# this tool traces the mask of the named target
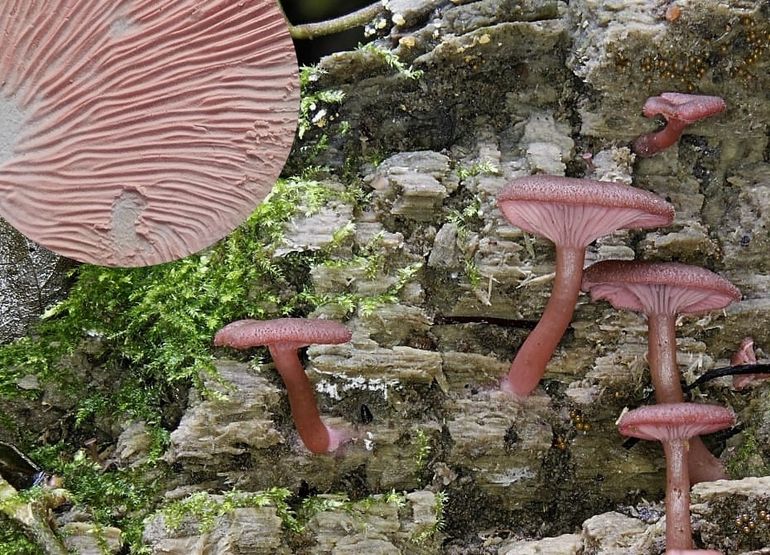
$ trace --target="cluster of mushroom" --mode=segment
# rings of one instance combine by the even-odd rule
[[[678,315],[702,313],[724,307],[740,298],[740,292],[728,281],[706,269],[673,262],[605,261],[596,263],[583,272],[585,249],[595,239],[619,229],[665,226],[673,222],[674,210],[669,203],[653,194],[623,184],[537,174],[512,180],[498,195],[498,206],[509,221],[521,229],[550,239],[556,247],[556,266],[553,290],[540,321],[519,350],[502,385],[503,389],[519,399],[527,396],[536,388],[555,349],[570,322],[580,290],[589,292],[593,300],[606,299],[617,309],[631,310],[645,314],[648,322],[648,360],[658,405],[639,408],[624,414],[618,422],[621,433],[640,438],[663,441],[667,462],[667,548],[673,550],[692,550],[689,508],[690,483],[725,478],[725,472],[719,460],[710,453],[698,436],[732,426],[735,418],[731,410],[716,406],[685,403],[676,361],[675,321]]]

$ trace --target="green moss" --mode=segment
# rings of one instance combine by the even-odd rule
[[[211,249],[176,262],[147,268],[118,269],[84,265],[78,269],[76,282],[67,299],[46,314],[34,336],[0,347],[0,399],[29,395],[15,386],[17,379],[33,373],[44,382],[55,383],[58,390],[78,400],[76,419],[80,424],[105,411],[158,423],[165,395],[177,384],[201,383],[201,373],[212,373],[211,338],[216,330],[234,319],[302,315],[314,309],[313,298],[293,279],[296,267],[304,268],[310,259],[329,255],[325,253],[276,258],[272,254],[282,238],[285,222],[299,210],[312,214],[333,198],[356,202],[361,196],[359,191],[335,191],[318,182],[291,179],[279,181],[271,195],[241,227]],[[99,388],[70,372],[60,361],[87,340],[100,344],[95,362],[121,378],[108,388]],[[343,241],[353,230],[344,229],[335,234],[335,241]]]
[[[385,494],[373,495],[354,501],[344,494],[332,494],[311,497],[304,499],[298,511],[297,521],[300,525],[300,531],[317,514],[327,511],[338,511],[363,517],[364,514],[370,512],[383,503],[393,505],[399,510],[407,504],[406,494],[392,490]]]
[[[0,555],[44,555],[42,550],[36,545],[30,541],[14,523],[0,516]]]
[[[481,209],[481,200],[477,197],[473,197],[464,202],[461,208],[450,210],[447,221],[456,226],[458,243],[465,257],[463,261],[464,272],[471,286],[476,289],[482,284],[482,276],[473,255],[473,249],[469,249],[468,245],[471,235],[483,226],[483,215]],[[456,171],[461,180],[482,173],[491,172],[494,168],[481,163],[468,169],[461,168]]]
[[[273,506],[285,529],[296,540],[304,534],[307,525],[318,514],[327,511],[346,513],[354,518],[365,529],[368,515],[381,515],[383,507],[390,505],[400,513],[408,504],[406,493],[393,491],[388,493],[369,496],[358,500],[351,500],[346,494],[330,494],[308,497],[300,503],[295,512],[289,504],[291,494],[289,490],[282,488],[273,488],[259,492],[230,491],[217,496],[206,492],[195,493],[181,500],[168,503],[155,513],[162,516],[165,527],[170,531],[175,531],[184,525],[194,527],[196,533],[207,533],[214,529],[219,518],[232,513],[236,508]],[[424,544],[435,536],[444,526],[443,514],[447,499],[445,494],[437,493],[435,506],[436,518],[435,522],[416,531],[408,540],[413,543]],[[140,553],[142,549],[134,548],[131,553]]]
[[[36,554],[41,552],[41,548],[32,541],[36,532],[41,533],[39,529],[31,525],[27,528],[28,523],[21,525],[16,519],[20,513],[27,515],[30,510],[34,513],[36,519],[41,519],[39,525],[42,529],[45,525],[42,520],[50,508],[60,506],[66,499],[62,490],[38,486],[16,492],[8,483],[0,479],[0,532],[0,555],[11,554]]]
[[[427,543],[445,528],[445,520],[444,516],[445,510],[448,500],[448,493],[440,491],[435,494],[435,503],[434,508],[435,520],[433,524],[422,529],[417,530],[409,540],[413,543],[419,545]]]
[[[299,150],[306,165],[310,163],[329,147],[329,138],[326,131],[330,123],[337,120],[339,107],[345,98],[344,92],[339,89],[319,89],[316,83],[324,72],[316,66],[305,66],[300,69],[300,79],[301,95],[298,128],[298,139],[305,142],[300,146]],[[347,134],[350,127],[346,121],[339,122],[334,132],[338,136],[343,136]]]
[[[364,316],[372,315],[379,307],[388,304],[393,304],[399,302],[399,295],[406,285],[416,278],[423,266],[420,262],[412,263],[400,268],[389,268],[385,266],[386,258],[382,246],[383,236],[380,232],[371,239],[368,244],[358,250],[356,254],[349,258],[336,258],[330,257],[319,263],[328,268],[343,269],[348,270],[353,274],[360,272],[366,280],[376,281],[384,275],[395,275],[397,279],[390,285],[386,291],[376,295],[364,295],[353,292],[325,293],[308,293],[307,300],[316,306],[336,305],[343,314],[350,314],[357,312]]]
[[[359,46],[359,50],[376,54],[389,67],[405,78],[414,80],[419,79],[423,76],[423,71],[414,69],[411,65],[407,65],[400,59],[396,53],[389,49],[380,46],[372,42]]]
[[[301,97],[298,130],[298,139],[303,139],[308,131],[315,128],[320,129],[325,128],[330,119],[336,115],[336,108],[345,98],[344,92],[338,89],[330,89],[314,90],[314,84],[323,72],[316,66],[305,66],[300,69],[300,84],[302,92]]]
[[[741,478],[747,476],[760,476],[770,474],[770,466],[764,460],[762,453],[762,449],[757,440],[754,429],[749,428],[740,433],[743,440],[733,456],[730,457],[726,465],[729,475],[734,478]]]
[[[500,169],[492,162],[488,160],[483,160],[467,166],[460,166],[456,168],[456,172],[459,179],[463,181],[471,177],[482,175],[500,175],[501,173]]]
[[[299,531],[299,526],[293,513],[286,501],[291,494],[286,488],[273,488],[262,492],[250,493],[235,491],[227,492],[216,498],[205,492],[198,492],[182,500],[173,502],[162,508],[159,512],[163,517],[166,528],[170,530],[177,530],[186,519],[195,519],[200,533],[210,532],[214,528],[217,518],[231,513],[238,508],[274,506],[278,515],[286,529],[290,531]]]
[[[415,466],[418,473],[421,473],[425,468],[433,449],[431,442],[431,438],[423,429],[417,429],[414,434],[416,446],[415,453]]]
[[[70,493],[70,501],[92,516],[97,530],[104,526],[114,526],[122,529],[124,542],[136,553],[141,546],[141,539],[144,519],[153,509],[159,499],[161,483],[166,476],[166,467],[147,464],[131,468],[119,468],[105,472],[101,465],[89,460],[83,451],[79,451],[70,457],[66,445],[54,445],[40,448],[32,452],[31,456],[42,465],[49,469],[62,479],[63,487]]]
[[[41,466],[63,477],[65,487],[72,493],[73,501],[93,515],[96,525],[120,527],[134,553],[141,552],[142,520],[156,507],[156,483],[163,478],[165,466],[155,464],[168,444],[169,431],[165,428],[164,408],[190,384],[202,387],[202,375],[215,376],[210,342],[216,330],[234,319],[303,316],[325,301],[306,286],[307,268],[332,257],[336,249],[350,241],[354,228],[348,225],[336,231],[326,250],[275,257],[275,250],[282,242],[286,222],[297,214],[312,215],[334,199],[356,205],[365,198],[357,186],[340,191],[310,179],[279,180],[272,193],[243,225],[211,249],[176,262],[147,268],[114,269],[83,265],[76,272],[74,285],[67,299],[48,312],[31,337],[0,347],[0,403],[10,398],[35,396],[16,387],[17,379],[32,374],[75,402],[72,412],[74,425],[89,430],[101,417],[120,422],[138,418],[146,422],[152,438],[148,464],[134,469],[104,470],[81,453],[63,445],[48,446],[29,453]],[[104,380],[70,370],[69,355],[83,351],[96,371],[110,377]],[[290,513],[282,504],[286,523],[291,522]],[[2,425],[14,426],[10,419]]]

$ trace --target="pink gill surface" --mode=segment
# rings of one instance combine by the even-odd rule
[[[299,91],[296,59],[286,23],[273,0],[6,0],[0,13],[0,215],[30,238],[64,256],[91,263],[114,266],[142,266],[174,260],[209,246],[240,224],[271,189],[290,152],[297,120]]]

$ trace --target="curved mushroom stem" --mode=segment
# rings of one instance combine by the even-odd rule
[[[661,313],[648,315],[648,361],[657,404],[685,402],[680,380],[676,357],[675,315]],[[728,478],[724,468],[720,461],[708,450],[699,437],[692,437],[690,441],[690,450],[688,459],[689,469],[689,476],[693,484],[706,481],[711,481]]]
[[[686,439],[679,440],[663,441],[663,447],[665,452],[667,468],[666,472],[667,480],[665,504],[666,508],[666,549],[692,549],[693,545],[690,518],[690,482],[688,472],[688,446]]]
[[[540,320],[518,351],[507,376],[500,385],[503,389],[519,397],[526,397],[536,388],[546,369],[547,365],[572,318],[580,290],[582,279],[585,248],[565,247],[556,247],[555,277],[552,292]]]
[[[321,419],[312,386],[299,359],[297,349],[289,347],[270,345],[269,350],[287,390],[290,407],[296,429],[305,446],[313,453],[318,454],[332,452],[346,439],[344,434],[327,426]]]
[[[667,148],[675,144],[681,136],[686,125],[684,122],[674,119],[670,119],[664,128],[658,131],[642,135],[633,142],[632,149],[638,155],[644,157],[650,157]]]

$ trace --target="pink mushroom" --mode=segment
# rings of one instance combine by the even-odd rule
[[[701,95],[695,95],[671,92],[666,92],[658,96],[648,98],[643,107],[644,116],[650,118],[660,115],[666,119],[667,123],[665,127],[659,131],[642,135],[635,140],[632,146],[634,152],[643,157],[650,157],[671,146],[677,142],[686,126],[726,110],[726,103],[721,97]]]
[[[677,263],[654,263],[630,261],[602,261],[586,270],[583,280],[583,290],[589,292],[593,300],[603,299],[609,301],[615,308],[642,312],[647,316],[648,330],[648,361],[657,403],[681,403],[684,399],[676,357],[676,318],[678,314],[698,314],[722,308],[740,299],[740,291],[725,279],[706,269]],[[706,448],[699,438],[695,438],[691,443],[692,450],[690,473],[695,482],[726,478],[723,466]]]
[[[677,549],[667,550],[664,555],[722,555],[722,553],[718,551],[712,550],[688,549],[686,550]]]
[[[311,344],[337,344],[349,341],[352,333],[343,325],[337,322],[317,319],[286,318],[267,321],[241,320],[229,324],[216,333],[213,344],[240,349],[246,349],[258,346],[267,346],[287,390],[291,412],[297,431],[305,446],[315,454],[332,452],[349,439],[349,435],[341,430],[336,430],[324,424],[320,417],[313,390],[298,356],[298,350]]]
[[[548,238],[554,243],[556,251],[555,278],[551,296],[538,324],[518,351],[502,387],[517,396],[526,397],[532,392],[545,372],[546,366],[571,320],[580,290],[586,246],[596,239],[619,229],[655,227],[668,225],[673,221],[673,206],[654,194],[616,183],[543,175],[536,175],[513,180],[497,195],[498,206],[508,220],[525,231]]]
[[[667,471],[666,500],[666,549],[693,549],[690,517],[690,480],[688,474],[688,440],[693,437],[714,432],[731,427],[735,422],[735,414],[730,410],[719,406],[688,403],[674,403],[642,407],[623,414],[618,421],[618,428],[621,434],[642,439],[660,441],[663,445],[666,458]]]
[[[754,350],[754,342],[751,337],[747,337],[742,340],[738,350],[733,355],[730,362],[732,366],[747,365],[752,365],[757,364],[757,359]],[[733,387],[737,390],[748,388],[751,385],[765,380],[770,379],[770,374],[764,373],[752,373],[752,374],[733,375]]]
[[[0,14],[0,216],[33,240],[62,255],[82,261],[111,266],[142,266],[177,259],[208,246],[242,223],[269,191],[284,165],[292,145],[299,109],[298,67],[287,25],[275,0],[81,0],[53,1],[7,0]]]

